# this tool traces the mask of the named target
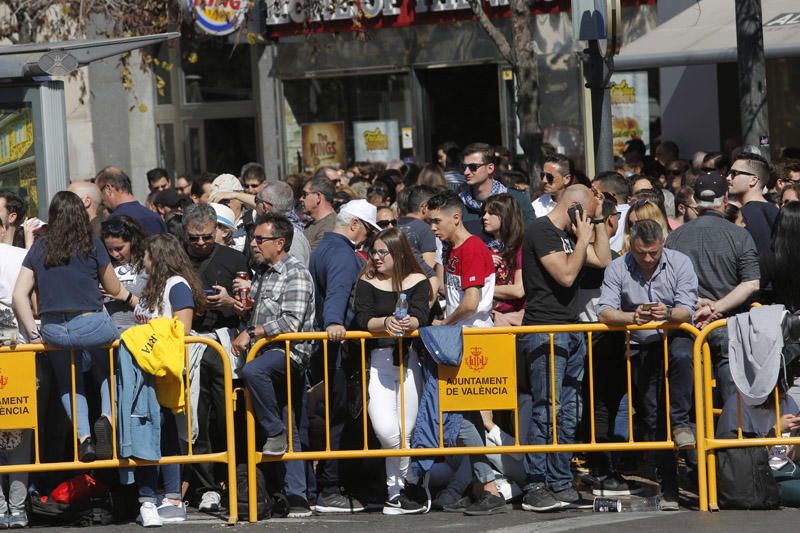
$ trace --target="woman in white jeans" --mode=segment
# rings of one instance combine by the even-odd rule
[[[375,333],[388,333],[393,336],[401,336],[429,323],[431,286],[416,260],[408,240],[401,230],[390,228],[379,233],[369,251],[369,259],[357,283],[355,297],[356,327]],[[418,359],[409,342],[403,342],[403,395],[401,395],[399,341],[391,337],[369,341],[370,364],[368,413],[374,430],[384,448],[400,448],[403,428],[406,447],[410,447],[410,438],[416,420],[421,386],[421,371]],[[388,497],[383,509],[384,514],[391,515],[424,513],[426,508],[405,496],[403,489],[410,462],[408,457],[386,458]],[[394,313],[402,293],[407,301],[407,317]],[[401,428],[401,397],[404,401],[404,427]]]

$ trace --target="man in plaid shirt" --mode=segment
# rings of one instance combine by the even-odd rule
[[[254,257],[261,268],[253,280],[250,293],[254,300],[247,327],[233,342],[233,351],[244,354],[254,342],[263,337],[270,337],[283,333],[314,331],[314,285],[308,269],[293,256],[288,255],[294,232],[291,222],[284,216],[272,213],[257,217],[250,246]],[[288,436],[282,414],[287,401],[287,367],[284,343],[270,343],[263,348],[255,359],[243,367],[241,374],[253,398],[257,419],[268,436],[261,452],[268,455],[281,455],[288,450]],[[290,352],[293,426],[293,451],[301,451],[299,432],[303,396],[305,392],[303,375],[313,349],[313,342],[298,342],[292,344]],[[303,461],[287,461],[284,485],[290,508],[289,517],[310,517],[311,511],[306,496],[305,467]]]

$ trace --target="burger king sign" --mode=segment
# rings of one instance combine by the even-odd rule
[[[235,31],[243,21],[246,11],[249,7],[249,0],[186,0],[189,9],[193,12],[196,24],[201,30],[209,34],[222,36],[227,35]]]

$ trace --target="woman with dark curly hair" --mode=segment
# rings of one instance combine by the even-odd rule
[[[190,335],[192,322],[195,313],[202,313],[207,305],[202,283],[180,241],[172,234],[159,234],[147,238],[144,243],[144,266],[149,277],[134,312],[136,321],[143,324],[154,318],[164,317],[178,319],[183,323],[185,335]],[[141,505],[140,516],[142,524],[147,527],[186,520],[186,510],[182,500],[180,465],[175,464],[158,467],[143,467],[136,470],[136,477]],[[180,453],[175,416],[169,409],[161,407],[161,455],[175,455]],[[165,494],[163,502],[157,508],[158,471],[162,474]]]
[[[144,230],[136,220],[126,215],[120,215],[105,221],[101,224],[101,237],[112,260],[115,274],[122,285],[136,297],[140,296],[146,282],[147,278],[143,263],[146,234]],[[130,327],[136,325],[132,307],[107,297],[105,306],[121,333]]]
[[[100,285],[111,298],[135,306],[136,297],[122,286],[115,274],[105,247],[100,239],[93,236],[89,219],[81,199],[70,191],[61,191],[55,195],[49,207],[48,220],[48,231],[34,242],[25,259],[14,289],[13,306],[20,323],[28,333],[32,342],[42,342],[59,347],[62,351],[48,352],[48,358],[53,368],[59,393],[68,418],[72,419],[71,385],[72,379],[70,351],[75,350],[76,423],[78,440],[78,458],[82,461],[93,461],[96,457],[110,458],[112,448],[110,428],[111,403],[108,376],[108,355],[92,358],[92,367],[101,377],[101,416],[95,423],[97,451],[91,437],[83,380],[82,351],[90,352],[109,345],[118,338],[118,330],[104,306]],[[37,288],[41,328],[36,326],[29,296]]]

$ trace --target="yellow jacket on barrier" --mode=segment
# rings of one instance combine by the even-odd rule
[[[122,340],[137,362],[142,371],[155,376],[156,393],[159,404],[170,409],[175,413],[182,412],[185,406],[183,375],[185,342],[184,335],[184,325],[179,319],[161,317],[150,320],[147,324],[131,327],[122,334]]]

